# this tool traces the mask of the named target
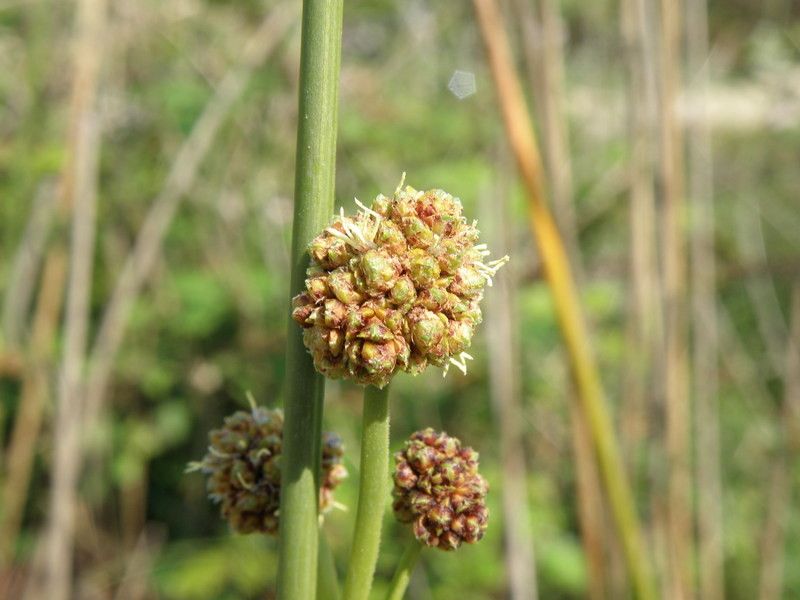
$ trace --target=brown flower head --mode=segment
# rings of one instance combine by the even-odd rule
[[[476,327],[481,321],[480,303],[485,285],[492,283],[492,277],[508,258],[484,262],[489,252],[484,244],[478,244],[479,230],[462,216],[460,200],[441,190],[418,191],[410,187],[402,188],[402,182],[391,199],[380,194],[369,208],[356,200],[360,210],[354,217],[345,216],[343,212],[308,246],[312,263],[307,272],[306,291],[293,298],[293,319],[304,328],[304,343],[312,355],[316,369],[330,378],[348,378],[360,383],[384,387],[398,370],[419,374],[429,364],[444,368],[445,375],[451,364],[466,372],[467,351]]]
[[[478,472],[478,454],[469,447],[463,447],[458,439],[429,428],[413,434],[406,443],[403,450],[395,454],[395,468],[393,493],[395,514],[399,521],[413,524],[413,531],[419,541],[429,546],[447,550],[457,549],[462,542],[473,543],[481,539],[486,531],[488,520],[488,510],[485,503],[485,497],[488,491],[488,484]]]
[[[189,471],[199,470],[208,476],[207,487],[209,497],[220,506],[221,514],[238,533],[260,532],[273,535],[277,533],[281,483],[280,460],[282,448],[283,414],[280,409],[270,410],[253,405],[250,412],[239,411],[225,418],[223,427],[209,432],[210,445],[203,460],[189,465]],[[320,495],[320,509],[324,512],[333,507],[333,491],[348,474],[342,462],[343,446],[340,438],[335,433],[325,433],[323,437],[322,480]]]

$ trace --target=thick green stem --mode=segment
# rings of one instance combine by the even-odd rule
[[[336,139],[343,0],[304,0],[303,7],[294,217],[292,247],[291,297],[303,290],[308,261],[307,245],[328,223],[332,216],[334,200]],[[287,378],[280,519],[280,555],[278,575],[278,596],[284,600],[315,600],[317,578],[308,576],[317,569],[318,539],[318,502],[323,380],[315,371],[310,357],[303,346],[301,330],[289,319],[286,366]]]
[[[389,414],[388,387],[381,390],[371,386],[365,389],[364,397],[359,493],[354,536],[343,596],[348,600],[367,600],[371,587],[379,550],[382,521],[389,489]]]
[[[389,590],[386,596],[387,600],[402,600],[408,585],[409,581],[422,549],[422,544],[414,538],[409,544],[403,554],[398,565],[390,585]]]
[[[318,577],[318,600],[340,600],[341,595],[334,557],[324,531],[320,527],[319,536]]]

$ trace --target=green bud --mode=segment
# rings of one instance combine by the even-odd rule
[[[440,270],[438,261],[431,255],[418,247],[408,253],[408,273],[418,290],[432,287],[436,282],[440,275]]]
[[[358,337],[367,340],[374,342],[387,342],[393,339],[394,336],[390,330],[377,318],[372,318],[362,330],[358,333]]]
[[[423,353],[427,354],[439,343],[447,328],[446,323],[435,313],[423,309],[419,310],[415,309],[416,313],[409,316],[411,323],[412,340],[416,347]]]
[[[324,326],[330,328],[337,328],[342,327],[348,315],[348,308],[344,303],[337,299],[327,299],[324,304]]]
[[[329,286],[331,290],[338,299],[345,304],[352,305],[359,303],[365,298],[356,290],[355,283],[355,277],[353,273],[343,268],[340,268],[330,273],[329,280]]]
[[[395,256],[401,256],[407,251],[407,243],[402,231],[398,225],[389,220],[385,220],[380,223],[375,242]]]
[[[408,243],[413,246],[420,248],[426,248],[430,247],[434,240],[434,234],[420,218],[416,216],[407,216],[402,218],[399,224],[402,231],[405,236]]]
[[[360,270],[363,277],[365,287],[368,293],[373,296],[382,294],[390,290],[395,283],[397,274],[396,260],[385,250],[379,250],[376,249],[368,251],[360,257]]]
[[[485,279],[478,271],[471,267],[459,267],[452,282],[449,287],[449,291],[457,295],[469,298],[477,297],[482,293],[485,283]]]
[[[392,371],[394,367],[396,359],[396,349],[392,344],[384,343],[377,343],[368,341],[363,344],[361,355],[362,364],[369,374],[378,376],[383,375]],[[381,379],[376,379],[374,384],[380,386]]]
[[[350,252],[346,243],[342,240],[324,232],[323,234],[314,239],[309,246],[309,253],[313,260],[324,269],[329,270],[345,265],[350,258]]]
[[[400,306],[412,303],[416,297],[416,292],[413,281],[407,276],[404,276],[397,279],[394,286],[391,291],[391,299],[395,304]]]

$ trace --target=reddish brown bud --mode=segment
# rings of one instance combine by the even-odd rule
[[[458,439],[430,429],[415,432],[406,443],[404,450],[395,454],[394,497],[393,509],[399,521],[413,524],[413,531],[419,542],[448,551],[458,548],[462,542],[473,543],[481,539],[485,533],[488,521],[488,512],[484,500],[489,487],[478,472],[478,456],[471,448],[462,447]]]

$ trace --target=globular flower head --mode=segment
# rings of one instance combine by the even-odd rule
[[[429,428],[413,434],[405,444],[404,449],[394,455],[396,466],[394,475],[393,506],[395,514],[399,521],[412,524],[415,536],[422,543],[445,550],[455,550],[463,543],[474,543],[482,538],[487,528],[488,512],[485,501],[489,485],[478,472],[478,454],[469,447],[463,447],[458,439]]]
[[[270,410],[253,405],[250,412],[239,411],[225,418],[223,426],[210,432],[208,451],[202,461],[190,463],[188,471],[200,470],[208,476],[207,487],[209,497],[220,506],[221,515],[236,532],[243,533],[259,532],[273,535],[277,534],[281,484],[280,466],[282,449],[283,414],[280,409]],[[340,438],[335,433],[325,433],[322,440],[323,446],[320,498],[320,511],[325,512],[333,506],[333,491],[348,474],[342,462],[343,446]]]
[[[485,262],[488,251],[485,244],[478,244],[479,233],[475,222],[469,224],[463,216],[460,200],[441,190],[419,191],[400,185],[391,198],[379,194],[370,208],[357,201],[361,210],[352,218],[342,212],[308,247],[312,263],[307,272],[306,290],[293,299],[293,317],[304,329],[304,342],[313,357],[316,370],[331,378],[348,378],[360,383],[384,387],[398,370],[418,374],[430,364],[443,368],[445,373],[451,364],[466,372],[467,349],[477,326],[481,321],[480,303],[485,285],[491,285],[492,277],[508,258]]]

